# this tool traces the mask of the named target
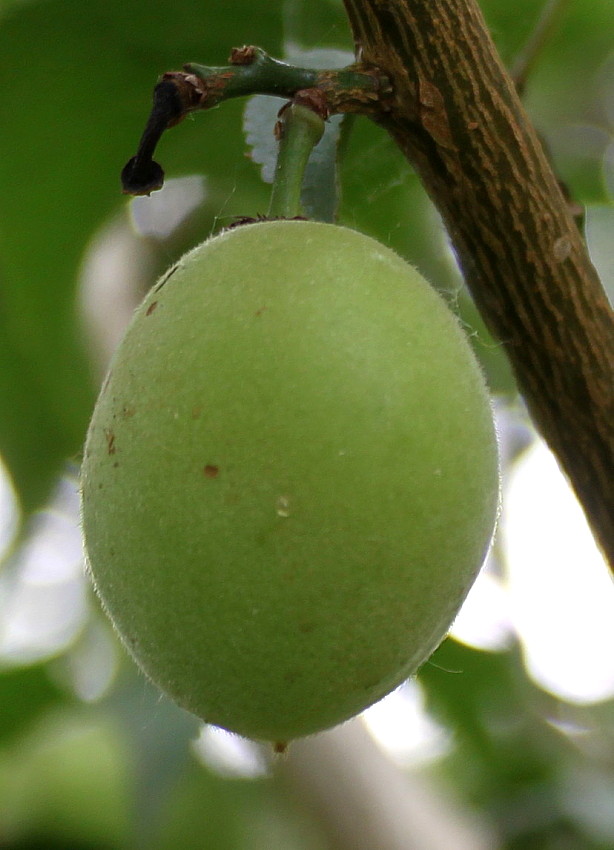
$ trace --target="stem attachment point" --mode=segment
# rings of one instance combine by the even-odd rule
[[[295,99],[287,104],[280,110],[275,128],[275,135],[279,142],[279,149],[269,209],[269,218],[294,218],[302,215],[301,200],[301,193],[305,169],[312,150],[322,137],[324,130],[324,121],[328,111],[326,103],[317,89],[309,89],[298,93]]]

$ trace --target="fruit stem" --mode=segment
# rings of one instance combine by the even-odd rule
[[[279,118],[275,129],[279,144],[279,149],[269,209],[269,218],[294,218],[302,215],[301,192],[305,170],[311,152],[322,136],[324,129],[324,119],[318,106],[295,100],[283,107],[279,114]]]
[[[305,69],[274,59],[259,47],[246,46],[232,50],[227,67],[213,67],[192,63],[184,65],[182,71],[169,71],[162,75],[154,92],[154,106],[139,150],[122,171],[123,192],[127,194],[147,194],[162,187],[164,176],[161,167],[152,160],[155,147],[164,130],[177,124],[189,113],[212,108],[229,98],[258,94],[265,94],[294,99],[304,90],[315,92],[319,99],[326,102],[326,114],[349,113],[378,114],[392,92],[389,80],[379,69],[359,62],[341,69]]]

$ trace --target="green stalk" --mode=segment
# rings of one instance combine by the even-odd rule
[[[324,120],[312,109],[301,104],[291,103],[281,112],[278,126],[279,136],[279,149],[268,215],[272,218],[294,218],[303,214],[301,203],[301,192],[305,170],[311,152],[322,136],[324,129]]]
[[[306,69],[291,65],[272,58],[259,47],[247,46],[232,50],[229,67],[211,67],[193,63],[186,64],[183,71],[170,71],[163,74],[154,90],[152,111],[135,156],[130,159],[122,171],[121,180],[124,193],[134,195],[148,194],[162,187],[164,180],[164,170],[152,159],[157,143],[165,130],[178,124],[186,115],[199,110],[211,109],[229,98],[258,94],[267,94],[291,99],[304,90],[312,90],[325,106],[324,114],[350,113],[379,114],[383,103],[393,94],[389,80],[379,69],[359,63],[340,69]]]
[[[212,67],[194,63],[185,63],[183,72],[170,72],[161,78],[186,83],[195,89],[196,95],[191,103],[186,103],[187,111],[209,109],[230,98],[255,94],[266,94],[289,98],[301,90],[314,88],[319,90],[325,95],[329,113],[352,112],[371,114],[380,111],[382,99],[391,94],[390,84],[387,77],[376,68],[358,63],[339,69],[308,69],[292,65],[273,58],[259,47],[249,46],[232,50],[230,58],[230,65],[225,67]]]

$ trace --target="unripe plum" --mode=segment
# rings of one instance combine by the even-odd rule
[[[444,637],[482,563],[492,535],[498,500],[497,446],[489,400],[482,374],[463,332],[439,295],[395,253],[368,237],[339,226],[303,221],[272,221],[244,225],[209,240],[188,253],[146,296],[117,351],[95,409],[87,440],[82,475],[82,516],[88,564],[97,592],[127,647],[146,674],[177,702],[206,721],[252,738],[283,742],[333,726],[374,703],[416,671]]]

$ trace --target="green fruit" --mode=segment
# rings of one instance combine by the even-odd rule
[[[444,637],[482,562],[492,534],[498,499],[497,449],[488,397],[479,367],[453,315],[420,275],[391,251],[370,238],[339,226],[303,221],[275,221],[242,226],[209,240],[192,251],[154,287],[138,310],[114,360],[94,413],[86,445],[82,486],[83,525],[90,570],[98,592],[121,637],[143,670],[171,697],[204,720],[253,738],[284,741],[338,724],[381,698],[416,670]]]

